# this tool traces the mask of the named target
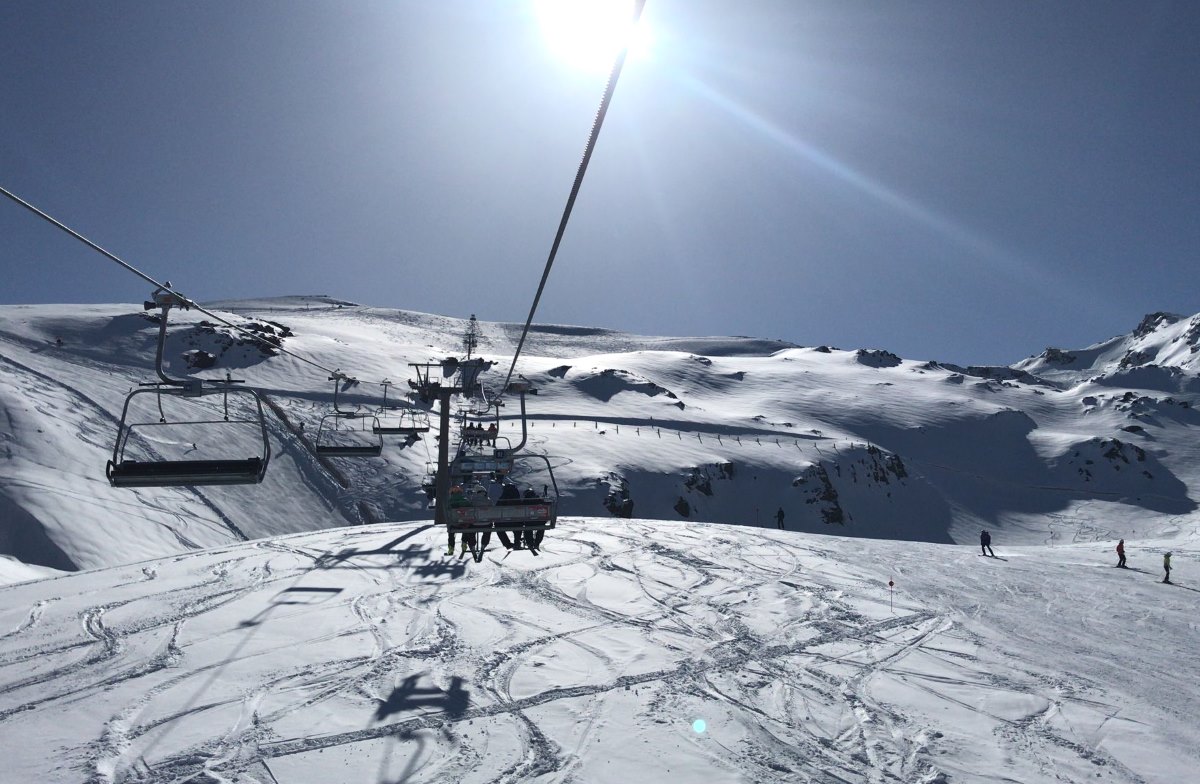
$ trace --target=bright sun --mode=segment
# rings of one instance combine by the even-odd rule
[[[605,73],[610,69],[621,46],[628,44],[632,56],[648,50],[648,37],[644,23],[632,26],[634,0],[534,0],[534,9],[548,49],[561,61],[573,67],[590,72]]]

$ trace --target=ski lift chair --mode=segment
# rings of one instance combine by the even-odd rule
[[[345,457],[377,457],[382,454],[383,440],[378,430],[379,422],[378,418],[372,414],[340,409],[338,402],[339,382],[347,380],[347,376],[336,371],[329,377],[334,383],[333,411],[321,417],[313,450],[319,455]],[[361,427],[345,426],[340,425],[361,421]]]
[[[107,464],[106,476],[113,487],[191,486],[253,484],[262,482],[271,456],[261,399],[254,390],[234,387],[216,389],[165,387],[136,389],[127,397],[119,427],[119,434],[113,457]],[[197,426],[210,430],[227,424],[257,426],[261,435],[261,453],[244,458],[195,460],[160,459],[138,460],[127,455],[130,438],[136,430],[157,427]],[[176,397],[201,397],[218,393],[225,397],[225,417],[221,419],[187,419],[168,422],[164,417],[157,422],[134,422],[129,419],[130,403],[140,394]],[[227,397],[231,393],[248,395],[254,399],[256,416],[238,419],[229,417]]]
[[[271,453],[261,396],[254,390],[232,386],[241,382],[226,375],[225,379],[171,379],[163,373],[162,364],[169,309],[174,306],[191,307],[189,301],[165,289],[154,291],[153,300],[145,303],[146,311],[157,307],[161,310],[155,370],[161,380],[144,384],[127,396],[123,408],[112,458],[106,465],[106,476],[113,487],[151,487],[255,484],[263,481]],[[252,427],[256,429],[256,442],[261,438],[261,449],[246,457],[221,459],[185,460],[161,457],[149,450],[146,460],[132,457],[129,452],[130,441],[135,431],[149,428],[190,426],[212,431],[228,425]],[[200,399],[217,395],[222,395],[222,419],[212,417],[167,421],[162,404],[163,398]],[[159,414],[158,421],[135,422],[130,414],[131,403],[140,395],[156,395]],[[230,418],[229,394],[249,396],[254,402],[253,414],[239,418]]]
[[[381,409],[373,429],[374,433],[384,435],[398,435],[413,436],[430,431],[430,423],[428,414],[422,411],[392,408],[385,411]],[[390,415],[388,411],[399,411],[395,416]]]
[[[377,457],[382,454],[383,442],[382,437],[376,427],[379,420],[370,414],[347,414],[331,413],[322,417],[319,427],[314,448],[317,454],[325,456],[354,457]],[[339,427],[339,423],[358,420],[363,423],[361,428]],[[345,440],[348,433],[353,433],[352,440]],[[366,423],[369,418],[374,423],[369,428]]]
[[[459,506],[450,508],[447,525],[451,533],[514,532],[535,532],[555,529],[558,516],[559,493],[549,459],[542,455],[522,455],[521,459],[537,458],[545,462],[553,492],[553,498],[521,499],[510,504],[500,504],[485,506]],[[473,462],[460,462],[461,457],[454,462],[458,469],[471,469],[473,473],[495,473],[494,469],[489,470],[491,461],[467,458]],[[511,470],[514,458],[508,458],[507,462]],[[465,473],[454,473],[459,478],[469,475]]]
[[[376,413],[378,420],[373,427],[373,433],[384,435],[398,435],[413,436],[430,431],[430,421],[427,412],[415,410],[407,406],[393,404],[389,406],[387,398],[388,387],[394,384],[385,378],[381,383],[384,389],[383,400],[379,409]]]

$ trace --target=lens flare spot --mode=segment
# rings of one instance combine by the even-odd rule
[[[697,734],[702,734],[706,732],[707,727],[706,722],[702,719],[696,719],[692,724],[693,731]]]

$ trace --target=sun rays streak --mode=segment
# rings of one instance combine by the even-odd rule
[[[1083,283],[1076,279],[1069,280],[1005,248],[994,240],[957,222],[917,200],[890,187],[813,144],[692,75],[680,72],[677,77],[684,87],[737,120],[743,126],[766,138],[798,159],[814,166],[841,184],[885,207],[919,227],[965,252],[956,256],[964,262],[970,262],[1024,283],[1048,286],[1070,286],[1078,289]],[[1101,296],[1098,291],[1091,291],[1092,296]]]

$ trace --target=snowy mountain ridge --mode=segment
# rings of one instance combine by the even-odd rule
[[[579,327],[544,325],[532,330],[518,371],[540,388],[530,400],[530,445],[553,458],[565,513],[774,526],[782,508],[788,530],[936,542],[971,541],[984,526],[1011,543],[1030,543],[1135,535],[1178,536],[1194,533],[1200,473],[1195,432],[1197,318],[1154,315],[1131,334],[1076,352],[1051,353],[1008,367],[968,367],[903,359],[886,351],[802,347],[750,338],[659,338]],[[428,498],[421,489],[436,451],[433,438],[388,439],[380,460],[318,458],[311,448],[323,415],[331,410],[332,387],[319,371],[277,351],[280,345],[357,378],[339,390],[341,403],[372,411],[381,404],[380,379],[391,378],[402,393],[409,363],[435,361],[460,351],[466,320],[363,306],[333,298],[300,296],[214,304],[253,326],[253,339],[189,312],[172,312],[166,355],[169,371],[179,376],[231,373],[263,391],[271,410],[267,422],[273,457],[265,483],[252,487],[110,489],[104,477],[126,394],[151,376],[158,323],[139,306],[8,306],[0,309],[0,437],[6,469],[0,479],[0,551],[26,563],[63,569],[91,568],[234,541],[339,525],[429,518]],[[154,446],[161,454],[218,454],[232,442],[206,428],[164,436]],[[503,363],[519,338],[519,324],[481,323],[478,352]],[[505,437],[520,438],[516,412],[506,409],[502,422]]]
[[[1080,350],[1047,349],[1041,354],[1018,362],[1013,367],[1042,378],[1069,385],[1090,381],[1116,386],[1126,384],[1170,391],[1197,391],[1197,376],[1200,372],[1200,314],[1190,317],[1162,312],[1147,315],[1131,333],[1120,335]]]
[[[253,320],[253,339],[189,314],[172,314],[167,355],[171,374],[243,376],[267,398],[271,464],[260,486],[112,489],[103,476],[126,395],[150,376],[158,324],[134,305],[0,307],[0,644],[0,725],[7,760],[0,781],[117,784],[357,782],[454,784],[712,782],[1185,782],[1200,763],[1198,600],[1196,393],[1114,385],[1141,375],[1040,378],[1025,368],[975,368],[907,360],[882,350],[806,348],[744,338],[660,339],[575,327],[538,328],[518,369],[540,388],[528,401],[530,448],[552,458],[565,513],[536,556],[492,547],[480,563],[446,554],[421,487],[434,440],[388,438],[378,459],[318,458],[311,445],[334,390],[323,374],[279,352],[281,346],[358,378],[338,387],[340,405],[377,410],[383,377],[402,383],[407,365],[457,353],[466,321],[305,296],[221,305]],[[150,435],[134,446],[158,455],[222,453],[243,436],[220,431],[212,426]],[[511,357],[517,326],[480,323],[483,355]],[[1105,351],[1172,346],[1177,320]],[[1130,569],[1112,569],[1115,537],[1125,537]],[[503,438],[521,437],[510,403],[500,421]],[[978,528],[991,529],[996,558],[979,556]],[[1164,554],[1173,553],[1175,584],[1160,583]]]

